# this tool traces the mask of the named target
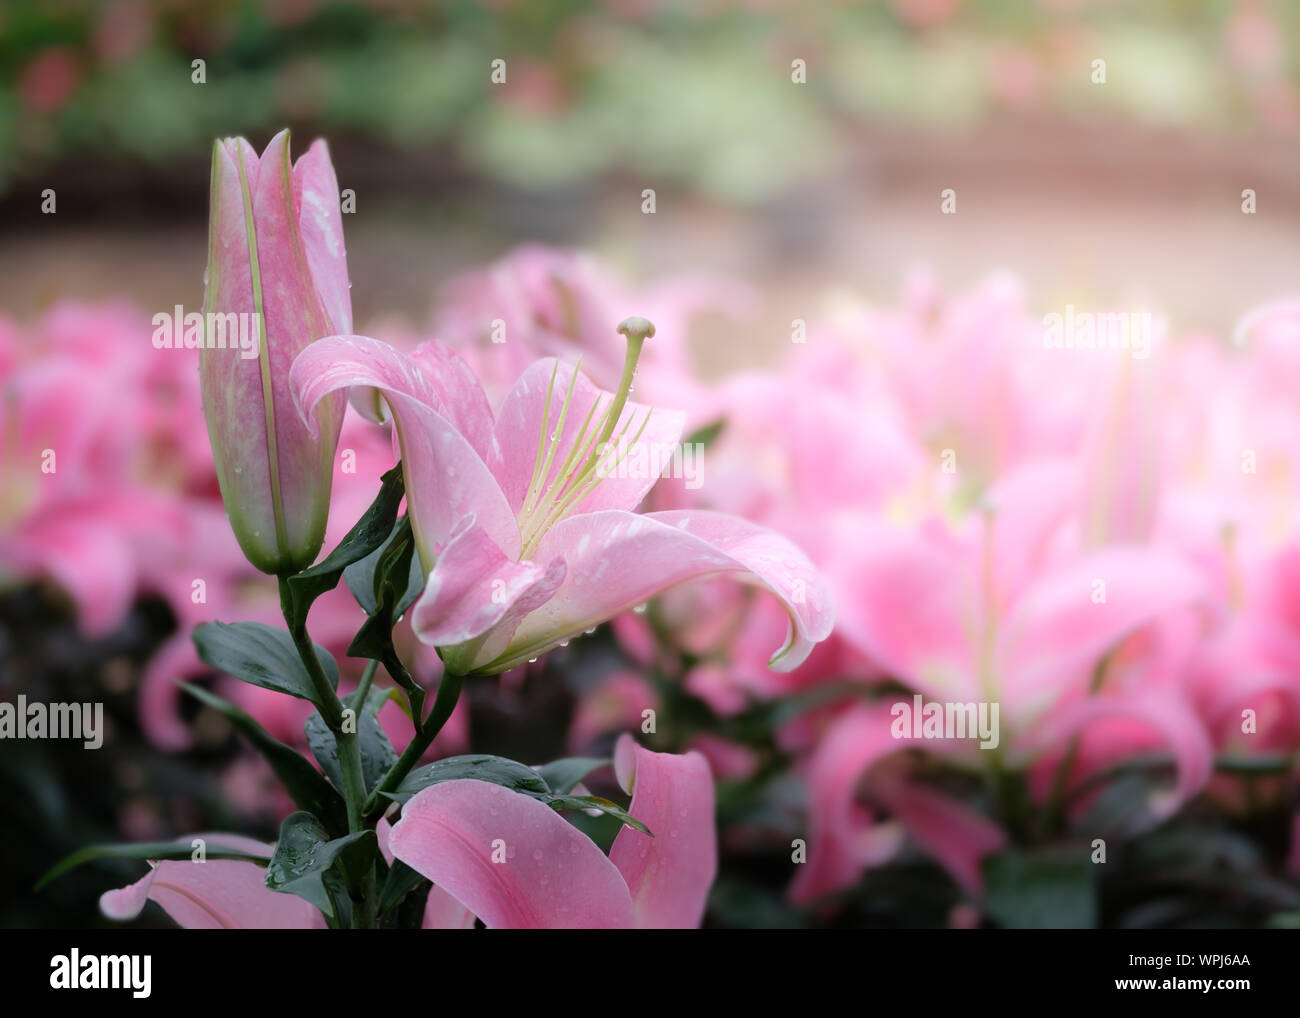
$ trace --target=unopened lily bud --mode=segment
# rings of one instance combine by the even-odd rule
[[[222,139],[214,145],[205,305],[206,332],[200,360],[203,405],[224,504],[245,557],[264,573],[293,573],[311,564],[321,548],[328,515],[333,458],[345,407],[346,393],[333,393],[313,409],[316,438],[297,412],[287,383],[291,364],[304,347],[323,337],[351,331],[351,308],[336,177],[324,141],[316,141],[295,166],[290,163],[288,130],[275,135],[260,159],[245,139]],[[248,316],[249,327],[238,332],[256,336],[256,352],[222,341],[243,323],[231,315]]]

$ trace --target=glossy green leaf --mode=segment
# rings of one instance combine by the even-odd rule
[[[275,852],[267,866],[266,887],[279,892],[294,894],[315,905],[330,920],[346,919],[346,892],[343,888],[341,866],[346,863],[359,869],[379,851],[375,833],[371,830],[360,831],[330,840],[328,833],[317,818],[306,812],[296,812],[287,817],[281,826]]]
[[[425,788],[444,781],[460,779],[473,779],[497,784],[515,791],[540,797],[551,796],[549,787],[536,771],[522,764],[501,757],[475,754],[451,757],[414,769],[388,797],[403,803]]]
[[[614,802],[599,796],[547,795],[537,796],[557,810],[568,809],[593,809],[613,817],[626,825],[653,837],[653,833],[643,823],[632,816]]]
[[[367,794],[374,789],[397,760],[398,755],[375,715],[368,710],[364,710],[356,715],[357,741],[361,759],[362,771]],[[336,738],[319,713],[314,713],[305,722],[304,729],[309,748],[325,773],[336,788],[341,789],[343,785]]]
[[[393,656],[392,628],[422,591],[424,579],[415,548],[409,520],[404,517],[398,524],[390,540],[379,553],[373,565],[368,599],[363,575],[357,577],[353,589],[362,606],[371,605],[366,621],[348,648],[348,656],[387,661]],[[400,673],[395,678],[402,681]]]
[[[611,761],[606,758],[594,758],[577,757],[560,759],[537,767],[537,772],[547,784],[551,791],[558,794],[566,794],[589,774],[603,766],[608,765]]]
[[[226,623],[212,622],[201,624],[195,628],[193,636],[201,660],[212,668],[251,684],[304,699],[319,706],[315,689],[290,635],[286,630],[255,622]],[[337,663],[325,648],[313,645],[324,672],[332,687],[337,688],[339,675]]]
[[[381,547],[392,532],[405,490],[400,463],[383,475],[380,492],[357,523],[327,557],[315,566],[288,578],[288,585],[292,595],[292,604],[288,606],[291,626],[303,623],[312,604],[322,594],[336,587],[348,567],[365,558]]]
[[[418,872],[399,860],[396,860],[390,869],[380,891],[377,910],[381,915],[391,912],[411,893],[422,885],[431,883]]]

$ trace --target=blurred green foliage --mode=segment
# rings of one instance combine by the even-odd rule
[[[649,173],[730,203],[749,204],[832,169],[856,130],[879,123],[959,127],[1001,115],[1123,116],[1162,126],[1221,128],[1258,125],[1290,133],[1297,123],[1297,59],[1286,43],[1300,27],[1300,6],[1266,0],[1242,6],[1223,0],[1151,0],[1141,3],[1078,3],[1062,14],[1054,4],[999,0],[976,3],[752,4],[729,0],[601,4],[591,0],[330,2],[323,0],[8,0],[0,8],[0,188],[61,160],[139,160],[165,165],[170,156],[204,150],[213,136],[237,133],[262,136],[287,123],[329,135],[352,134],[397,149],[435,149],[468,171],[517,186],[554,187],[611,171]],[[1106,88],[1091,82],[1092,60],[1107,60]],[[806,61],[807,84],[792,82],[793,60]],[[492,83],[492,61],[506,60],[506,82]],[[192,82],[193,60],[205,60],[203,84]]]

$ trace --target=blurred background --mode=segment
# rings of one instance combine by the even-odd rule
[[[148,314],[202,299],[211,140],[245,134],[259,151],[280,126],[293,128],[295,156],[316,136],[327,138],[341,187],[355,193],[355,211],[344,216],[356,324],[381,334],[427,329],[441,284],[528,241],[589,249],[635,284],[691,273],[740,279],[762,297],[741,327],[708,314],[693,317],[687,340],[699,378],[778,363],[796,318],[815,319],[847,294],[892,304],[912,266],[927,265],[946,289],[961,291],[1003,266],[1023,279],[1030,309],[1137,304],[1161,308],[1175,328],[1226,336],[1248,308],[1295,290],[1300,238],[1300,5],[1279,0],[877,0],[857,3],[702,0],[419,2],[415,0],[5,0],[0,6],[0,312],[25,327],[64,300],[125,299]],[[0,746],[0,825],[33,838],[0,837],[0,926],[102,924],[93,902],[112,877],[83,869],[35,898],[30,883],[57,857],[90,841],[228,827],[273,836],[274,808],[253,821],[230,806],[235,742],[218,724],[180,756],[140,734],[134,704],[135,677],[178,624],[163,603],[142,598],[118,628],[88,640],[64,602],[20,585],[0,595],[0,698],[30,688],[58,689],[58,699],[106,699],[116,739],[100,756],[44,745]],[[474,704],[473,748],[541,758],[564,751],[562,738],[519,750],[520,732],[570,723],[575,694],[532,682]],[[873,876],[852,922],[942,924],[958,896],[933,884],[934,868]],[[788,871],[767,860],[721,890],[711,921],[726,925],[806,925],[779,895]],[[1281,895],[1248,910],[1253,920],[1299,903]],[[1275,824],[1250,836],[1283,852],[1286,834]],[[941,213],[941,193],[955,190],[956,215]],[[1255,191],[1257,213],[1242,214],[1243,190]],[[655,190],[655,214],[643,213],[644,189]],[[492,82],[493,61],[505,60],[505,82]],[[121,865],[122,884],[140,867]]]
[[[260,146],[279,126],[291,125],[301,144],[327,136],[343,187],[356,191],[356,213],[346,219],[358,321],[395,313],[423,323],[435,284],[457,266],[495,258],[521,239],[585,245],[634,277],[689,270],[727,271],[764,286],[769,326],[737,343],[744,357],[785,342],[791,317],[806,317],[829,284],[892,298],[910,261],[929,262],[948,286],[962,287],[998,264],[1020,272],[1043,305],[1144,300],[1161,304],[1179,324],[1224,329],[1247,307],[1286,289],[1299,247],[1300,183],[1294,173],[1300,108],[1294,3],[1235,0],[879,0],[865,3],[691,2],[377,2],[114,0],[8,0],[0,16],[0,307],[28,315],[61,295],[130,296],[151,308],[194,299],[202,284],[208,155],[215,135],[245,134]],[[957,216],[939,214],[942,189],[957,190]],[[1257,191],[1257,215],[1241,214],[1242,189]],[[657,191],[656,215],[641,214],[642,189]],[[41,214],[43,189],[57,192],[57,215]],[[506,83],[490,81],[495,59],[506,60]],[[737,356],[711,342],[704,360]],[[806,84],[792,83],[792,61],[806,66]],[[192,83],[194,59],[205,61],[204,84]],[[1105,60],[1105,84],[1092,83],[1096,59]]]

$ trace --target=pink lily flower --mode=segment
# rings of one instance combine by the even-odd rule
[[[883,527],[863,527],[850,555],[835,568],[833,580],[844,605],[841,633],[890,674],[937,701],[1001,703],[1002,747],[1014,763],[1028,763],[1061,748],[1077,728],[1117,713],[1126,715],[1173,748],[1179,763],[1178,794],[1165,805],[1173,809],[1202,786],[1209,775],[1211,747],[1179,683],[1202,631],[1201,612],[1208,595],[1204,578],[1177,554],[1154,546],[1113,545],[1080,555],[1042,554],[1051,545],[1053,500],[1043,496],[1046,466],[1007,480],[997,491],[998,512],[991,524],[976,520],[977,535],[955,536],[935,524],[914,535]],[[1105,685],[1097,697],[1087,695],[1097,666],[1109,659]],[[1093,599],[1104,582],[1104,600]]]
[[[287,376],[294,357],[315,339],[351,329],[351,311],[337,182],[324,141],[316,141],[295,166],[290,166],[288,130],[274,136],[260,159],[244,139],[227,139],[214,145],[205,311],[212,315],[260,315],[256,358],[237,346],[215,349],[211,324],[199,359],[203,402],[220,486],[234,531],[248,560],[264,572],[275,573],[309,566],[321,547],[328,516],[333,459],[345,404],[341,394],[320,402],[309,428],[293,410]]]
[[[892,736],[889,706],[854,708],[832,722],[807,764],[811,818],[808,862],[790,890],[797,901],[810,901],[853,883],[864,868],[891,857],[898,834],[863,810],[862,797],[883,808],[973,896],[980,892],[978,859],[1002,843],[1000,831],[958,802],[908,781],[895,754],[909,748],[944,754],[956,766],[977,767],[995,750],[1013,768],[1028,768],[1032,790],[1045,799],[1067,747],[1080,740],[1066,788],[1115,761],[1158,747],[1171,753],[1177,766],[1177,783],[1150,803],[1154,817],[1167,817],[1207,784],[1212,769],[1212,745],[1181,684],[1202,628],[1199,610],[1208,597],[1204,578],[1179,555],[1164,547],[1117,544],[1080,552],[1078,479],[1070,466],[1045,459],[1009,475],[991,492],[992,515],[956,529],[932,520],[913,531],[859,520],[843,554],[827,568],[843,613],[838,634],[875,662],[879,670],[940,703],[996,702],[1000,707],[1000,746],[985,752],[970,741],[918,741]],[[1089,696],[1089,684],[1101,663],[1108,662],[1101,690]],[[1097,579],[1105,582],[1104,602],[1091,597]]]
[[[904,831],[909,834],[971,895],[981,892],[979,869],[982,857],[1003,847],[1006,838],[999,826],[952,798],[906,778],[887,764],[889,756],[915,743],[892,738],[889,705],[858,705],[846,711],[824,734],[807,765],[810,806],[807,862],[799,868],[789,892],[793,902],[810,903],[853,884],[865,869],[889,861],[901,846]],[[894,822],[882,821],[860,799],[864,791],[874,805],[893,813]]]
[[[438,647],[448,668],[462,675],[504,673],[672,586],[701,575],[727,573],[770,590],[782,603],[788,616],[786,641],[769,662],[780,671],[794,668],[830,631],[834,615],[825,586],[806,556],[780,535],[731,516],[701,511],[633,512],[660,472],[648,465],[678,445],[682,415],[657,412],[627,400],[641,346],[654,327],[643,319],[630,319],[619,328],[629,339],[619,390],[612,394],[595,389],[575,368],[549,358],[527,368],[494,417],[481,387],[463,361],[440,344],[427,344],[409,356],[366,336],[338,336],[311,345],[292,366],[291,383],[304,417],[327,395],[356,386],[379,390],[391,411],[405,472],[409,516],[427,579],[425,592],[412,611],[412,629],[422,641]]]
[[[137,917],[150,899],[156,902],[184,929],[233,929],[325,928],[325,919],[317,908],[300,897],[271,890],[265,884],[265,867],[249,860],[213,859],[202,862],[166,860],[151,864],[149,873],[129,886],[102,894],[99,907],[107,918],[125,922]],[[269,859],[273,846],[242,836],[216,832],[178,839],[177,845],[190,845],[194,837],[243,851],[264,853]]]
[[[705,758],[695,751],[680,755],[650,752],[624,734],[616,745],[614,765],[620,785],[633,796],[629,812],[649,828],[654,837],[625,826],[616,838],[608,856],[542,801],[497,785],[467,779],[444,782],[424,789],[406,803],[389,839],[393,855],[434,882],[491,928],[692,928],[699,925],[716,871],[717,855],[712,778]]]
[[[1291,544],[1249,569],[1241,597],[1241,610],[1219,636],[1205,647],[1191,670],[1190,687],[1196,706],[1219,750],[1241,756],[1294,753],[1300,745],[1300,545]],[[1247,808],[1242,781],[1233,775],[1219,775],[1210,786],[1211,796],[1219,803],[1239,809]],[[1281,798],[1293,784],[1293,774],[1252,779],[1249,797],[1256,803]]]
[[[661,338],[646,355],[638,373],[638,390],[656,397],[670,393],[679,405],[693,408],[688,428],[711,420],[709,388],[699,385],[686,339],[691,319],[705,311],[740,321],[751,315],[758,300],[749,287],[724,277],[692,275],[662,280],[649,287],[632,289],[596,256],[583,251],[524,243],[489,266],[452,278],[440,292],[431,333],[464,355],[491,394],[502,394],[534,360],[551,355],[562,359],[581,354],[587,374],[597,386],[611,388],[618,385],[620,362],[607,340],[609,323],[616,319],[618,307],[635,306],[647,309],[647,317],[658,324]]]

